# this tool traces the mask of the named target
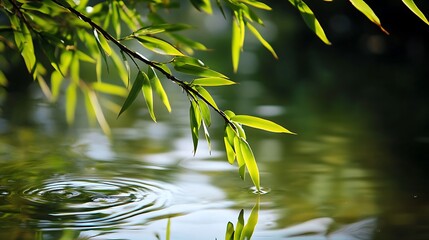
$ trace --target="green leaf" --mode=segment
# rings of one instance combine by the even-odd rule
[[[151,85],[150,80],[146,73],[142,72],[143,78],[143,84],[142,88],[146,104],[149,111],[149,113],[154,122],[156,122],[156,118],[154,113],[153,100],[153,94]]]
[[[301,0],[289,0],[289,2],[299,10],[304,20],[304,21],[311,30],[326,44],[331,45],[330,41],[327,38],[322,27],[312,11],[308,6],[308,5]]]
[[[257,29],[253,27],[250,23],[247,23],[246,25],[249,29],[260,42],[268,51],[270,51],[274,58],[278,59],[278,57],[271,45],[267,42],[257,30]]]
[[[153,37],[147,36],[138,36],[140,37],[135,37],[144,47],[156,53],[164,55],[183,56],[183,54],[179,50],[169,43],[161,39]]]
[[[192,75],[203,77],[214,77],[227,78],[226,76],[220,73],[210,69],[204,65],[204,63],[197,59],[189,57],[175,57],[172,63],[175,69],[176,70],[180,72]]]
[[[233,164],[235,161],[235,154],[234,150],[229,141],[228,138],[226,131],[225,130],[224,137],[224,141],[227,157],[228,162],[231,164]]]
[[[206,125],[209,127],[211,126],[211,116],[210,111],[208,106],[204,101],[199,99],[198,101],[198,105],[201,112],[202,118]]]
[[[97,41],[96,41],[99,52],[101,55],[102,56],[107,68],[107,71],[109,71],[109,69],[106,54],[109,55],[111,55],[106,53],[106,52],[106,50],[110,52],[111,51],[110,47],[106,42],[104,47],[103,46],[100,42],[98,35],[98,33],[96,29],[94,29],[94,35]],[[100,61],[96,61],[96,73],[98,81],[101,81],[101,63]],[[105,46],[106,49],[104,49]]]
[[[129,107],[134,101],[140,92],[142,88],[144,80],[144,76],[142,71],[139,71],[131,89],[118,115],[118,118],[126,109],[130,108]]]
[[[208,145],[209,151],[210,153],[211,151],[211,141],[210,136],[207,125],[206,124],[203,120],[202,123],[202,124],[206,140]]]
[[[244,225],[244,211],[242,208],[239,214],[236,226],[236,228],[234,236],[234,240],[240,240],[240,236],[241,237]]]
[[[102,48],[107,55],[110,56],[112,53],[112,51],[109,44],[108,43],[106,39],[103,35],[98,32],[98,30],[94,29],[94,35],[98,43]]]
[[[191,0],[191,2],[194,6],[194,7],[200,11],[203,11],[211,15],[212,11],[210,0]]]
[[[252,0],[241,0],[241,2],[245,3],[254,7],[265,10],[271,10],[273,9],[264,3],[258,1]]]
[[[249,144],[247,142],[244,138],[239,138],[240,142],[240,147],[245,163],[246,167],[253,182],[258,191],[260,190],[260,179],[258,166],[257,166],[255,158]]]
[[[70,64],[70,79],[76,84],[78,84],[80,80],[80,64],[79,59],[77,55],[78,54],[73,54],[73,56],[72,60]]]
[[[143,27],[139,29],[133,33],[134,36],[147,35],[151,35],[164,32],[170,32],[179,31],[192,28],[192,26],[191,25],[179,23],[175,24],[165,23],[161,23],[163,24],[156,24],[148,26]]]
[[[414,2],[413,0],[402,0],[405,5],[416,15],[424,22],[429,25],[429,22],[425,16],[420,10]]]
[[[16,45],[21,54],[23,58],[28,71],[30,73],[33,75],[33,79],[36,79],[36,70],[37,64],[36,58],[34,53],[34,49],[33,40],[30,32],[26,24],[22,21],[15,15],[10,17],[10,19],[12,26]]]
[[[74,121],[76,107],[77,97],[77,87],[76,83],[72,82],[68,85],[66,92],[66,108],[66,119],[68,124],[72,124]]]
[[[95,114],[97,120],[101,128],[106,135],[109,136],[111,135],[111,131],[109,126],[102,111],[101,107],[99,103],[95,93],[92,90],[88,89],[87,93],[91,104]]]
[[[231,120],[250,127],[259,129],[271,132],[280,133],[284,133],[295,134],[283,127],[271,121],[262,118],[246,115],[236,115],[232,117],[231,116]]]
[[[168,218],[166,230],[166,240],[170,240],[171,238],[171,218]]]
[[[121,86],[111,84],[102,82],[95,82],[91,85],[93,89],[99,92],[106,93],[106,94],[115,95],[123,97],[125,97],[129,94],[128,93],[127,89]]]
[[[120,78],[124,84],[124,85],[128,85],[129,83],[129,72],[128,70],[121,59],[116,52],[112,52],[111,57],[112,60],[115,67]]]
[[[238,21],[237,17],[234,17],[232,23],[232,39],[231,43],[232,55],[232,59],[233,71],[237,73],[239,63],[240,55],[242,48],[241,33],[240,24]]]
[[[210,94],[207,90],[200,86],[195,86],[195,88],[201,95],[201,96],[205,98],[205,100],[207,100],[212,106],[213,107],[217,109],[218,109],[218,107],[216,103]]]
[[[167,94],[164,89],[161,83],[161,82],[156,74],[156,73],[152,67],[149,67],[148,72],[148,76],[150,80],[152,88],[153,88],[160,98],[164,105],[168,111],[169,112],[171,112],[171,108]]]
[[[126,84],[128,87],[129,83],[131,77],[130,76],[131,72],[129,64],[127,59],[123,51],[122,50],[120,51],[122,58],[123,62],[124,62],[128,77],[127,84]]]
[[[228,221],[227,226],[225,237],[225,240],[234,240],[234,227],[233,223],[229,222]]]
[[[195,154],[197,149],[198,143],[199,133],[199,129],[201,125],[201,117],[200,112],[198,108],[198,105],[194,102],[196,101],[191,101],[190,112],[190,123],[192,136],[194,149],[194,156]]]
[[[208,77],[206,78],[202,78],[194,79],[192,82],[193,85],[206,86],[219,86],[232,85],[237,83],[224,78],[218,77]]]
[[[245,177],[245,169],[246,169],[244,157],[240,145],[241,144],[240,137],[236,136],[234,138],[234,148],[239,169],[239,174],[242,180],[243,179],[244,181]]]
[[[259,196],[257,200],[257,201],[254,207],[253,207],[246,224],[243,229],[240,239],[240,240],[244,240],[246,239],[250,240],[253,234],[255,228],[258,222],[259,209],[260,201]]]
[[[60,72],[56,71],[54,71],[51,76],[51,83],[52,101],[54,102],[57,100],[60,93],[61,86],[62,80],[63,82],[63,77]]]
[[[381,30],[387,34],[389,34],[381,25],[381,23],[378,17],[377,16],[369,6],[362,0],[349,0],[356,9],[357,9],[364,14],[367,18],[378,26],[379,26]]]

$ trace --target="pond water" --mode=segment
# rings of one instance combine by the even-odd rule
[[[362,109],[351,109],[350,105],[329,109],[319,101],[296,100],[284,105],[255,100],[251,94],[232,99],[233,107],[243,107],[245,112],[272,119],[299,133],[295,136],[270,134],[249,129],[248,134],[261,170],[262,185],[267,193],[261,195],[253,194],[251,180],[240,181],[236,167],[228,164],[223,151],[221,119],[211,129],[213,146],[210,153],[203,139],[194,157],[189,127],[187,105],[184,96],[173,94],[173,113],[167,114],[159,110],[158,123],[151,122],[145,110],[135,109],[118,120],[112,119],[112,138],[106,137],[98,127],[88,127],[83,117],[72,127],[65,126],[61,107],[49,104],[37,95],[28,100],[24,97],[10,95],[4,102],[0,128],[0,239],[166,239],[169,234],[171,239],[224,239],[228,221],[236,225],[241,209],[246,222],[254,207],[253,220],[258,220],[252,239],[398,239],[391,236],[406,236],[410,239],[423,239],[427,238],[429,207],[425,200],[427,185],[409,188],[405,179],[398,180],[391,169],[397,167],[392,156],[394,152],[374,128],[370,115]],[[263,89],[257,82],[243,82],[241,88]],[[409,175],[409,184],[415,183],[411,179],[426,179],[418,175]]]

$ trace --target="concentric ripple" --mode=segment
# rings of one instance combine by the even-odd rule
[[[111,179],[95,178],[62,178],[46,181],[39,185],[28,187],[21,192],[20,197],[25,203],[22,211],[44,228],[97,228],[111,226],[126,223],[132,217],[150,214],[152,218],[154,214],[168,207],[172,199],[172,194],[173,188],[168,184],[151,181],[146,181],[127,178],[115,178]]]

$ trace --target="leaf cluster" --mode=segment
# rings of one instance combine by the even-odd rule
[[[193,27],[184,23],[169,23],[160,15],[160,10],[177,8],[178,3],[164,0],[147,0],[133,1],[113,0],[92,2],[88,0],[75,1],[69,0],[36,1],[20,0],[1,0],[0,9],[9,21],[9,25],[0,26],[3,31],[0,39],[19,52],[23,59],[29,72],[50,101],[56,102],[63,93],[65,101],[65,112],[67,123],[72,124],[81,99],[83,99],[89,122],[98,122],[105,134],[110,135],[110,128],[103,111],[108,108],[119,116],[129,109],[141,93],[144,98],[149,114],[153,121],[157,121],[154,106],[154,95],[158,96],[168,112],[172,110],[168,95],[163,86],[165,80],[169,80],[177,85],[185,92],[190,104],[190,126],[195,153],[197,149],[200,132],[204,133],[205,138],[210,146],[211,111],[218,114],[225,120],[225,144],[229,162],[233,164],[237,160],[240,176],[244,179],[246,168],[257,189],[260,189],[259,171],[254,156],[243,129],[242,125],[273,132],[292,133],[279,125],[267,120],[245,115],[238,115],[220,109],[207,88],[236,84],[225,75],[208,67],[204,62],[191,56],[196,50],[208,50],[204,44],[186,37],[182,32]],[[217,6],[225,16],[227,10],[231,13],[233,26],[232,54],[234,71],[238,66],[238,56],[243,47],[245,28],[249,29],[263,45],[276,57],[275,51],[252,24],[263,24],[254,9],[271,10],[270,6],[255,0],[217,0]],[[212,14],[212,6],[209,0],[190,1],[197,10]],[[82,72],[91,69],[95,78],[84,79]],[[148,53],[160,60],[155,61],[147,58],[144,53]],[[182,80],[176,76],[181,73],[188,79]],[[141,48],[129,48],[134,43],[138,43]],[[2,77],[1,81],[6,84],[6,79]],[[0,68],[0,77],[4,76]]]

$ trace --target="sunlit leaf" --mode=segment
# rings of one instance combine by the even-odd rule
[[[192,26],[187,24],[177,23],[176,24],[170,23],[165,23],[161,24],[156,24],[148,26],[145,26],[139,29],[132,34],[136,36],[145,35],[151,35],[164,32],[170,32],[179,31],[192,28]]]
[[[97,41],[96,41],[99,52],[101,55],[102,56],[107,68],[107,71],[110,71],[109,70],[106,53],[108,55],[110,55],[111,51],[110,47],[107,42],[103,43],[105,44],[104,48],[100,41],[100,39],[98,33],[96,29],[94,29],[94,35]],[[96,73],[98,81],[101,81],[101,63],[100,61],[96,61]],[[102,39],[106,40],[103,38],[102,38]],[[108,51],[108,53],[105,52]]]
[[[195,156],[198,144],[199,133],[199,129],[201,125],[201,117],[200,112],[198,108],[198,105],[194,102],[196,101],[191,101],[190,112],[190,120],[191,132],[193,141],[194,151],[193,151]]]
[[[171,108],[167,94],[164,89],[161,83],[161,82],[157,76],[156,73],[152,67],[149,67],[148,72],[148,76],[150,80],[152,88],[153,88],[160,98],[164,105],[168,111],[169,112],[171,112]]]
[[[241,0],[241,2],[245,3],[254,7],[265,10],[272,10],[271,7],[270,7],[264,3],[258,1],[252,0]]]
[[[75,83],[73,82],[71,82],[68,86],[67,88],[65,97],[66,97],[65,103],[66,105],[66,119],[68,124],[72,124],[74,121],[75,113],[77,98],[77,87]]]
[[[78,84],[80,80],[80,64],[79,59],[77,55],[78,54],[74,54],[72,60],[70,64],[70,78],[74,83]]]
[[[0,86],[5,87],[8,85],[8,81],[4,73],[2,72],[4,71],[0,71]]]
[[[231,120],[247,126],[271,132],[280,133],[288,133],[293,134],[293,133],[281,126],[271,121],[257,117],[246,115],[236,115],[231,118]]]
[[[192,84],[202,86],[219,86],[232,85],[237,83],[224,78],[216,77],[209,77],[207,78],[199,78],[192,81]]]
[[[154,113],[153,100],[153,93],[151,84],[149,78],[146,73],[142,72],[143,78],[143,84],[142,88],[146,104],[150,115],[154,122],[156,122],[156,118]]]
[[[210,94],[207,90],[200,86],[196,86],[195,88],[214,108],[218,109],[218,107],[216,103]]]
[[[246,139],[246,135],[244,130],[241,124],[237,122],[233,122],[234,125],[238,136],[243,138]]]
[[[224,112],[225,114],[229,119],[233,117],[234,115],[235,117],[235,113],[230,110],[225,110]]]
[[[131,71],[130,68],[128,61],[123,51],[120,51],[122,58],[122,62],[123,60],[126,69],[128,78],[126,79],[128,79],[126,85],[128,86],[129,84]]]
[[[116,52],[112,52],[111,57],[112,60],[115,67],[120,78],[124,84],[124,85],[128,85],[129,81],[129,72],[124,63],[121,59]]]
[[[245,210],[241,209],[237,220],[236,228],[234,236],[234,240],[240,240],[244,226],[244,211]]]
[[[257,166],[255,158],[251,149],[250,146],[245,139],[241,138],[239,138],[241,151],[245,162],[246,167],[253,182],[258,191],[259,189],[260,191],[260,179],[258,166]]]
[[[33,79],[36,79],[36,59],[34,51],[33,39],[27,25],[16,16],[11,16],[10,19],[12,26],[16,45],[21,54],[23,58],[28,71],[30,73],[33,75]]]
[[[227,226],[225,237],[225,240],[234,240],[234,227],[233,223],[229,222],[228,221]]]
[[[171,218],[168,218],[166,230],[166,240],[170,240],[171,236]]]
[[[91,57],[87,55],[87,54],[83,52],[78,50],[77,53],[79,59],[83,61],[91,63],[95,63],[95,60]]]
[[[37,78],[37,80],[41,89],[43,93],[47,98],[52,100],[52,94],[50,89],[48,85],[44,79],[41,75],[38,75]],[[2,83],[2,73],[0,70],[0,85],[4,85]]]
[[[389,34],[381,25],[381,23],[378,17],[377,16],[369,6],[362,0],[349,0],[356,9],[357,9],[364,14],[367,18],[378,26],[379,26],[381,30],[387,34]]]
[[[226,19],[225,11],[224,10],[221,4],[220,0],[216,0],[216,3],[222,14],[225,19]]]
[[[90,100],[96,116],[96,118],[101,128],[106,135],[109,136],[111,135],[111,131],[106,119],[102,111],[101,107],[99,103],[96,95],[92,90],[88,90],[89,98]]]
[[[249,29],[260,42],[266,49],[270,51],[270,52],[274,57],[274,58],[278,59],[278,57],[276,53],[272,47],[262,36],[257,30],[257,29],[253,27],[250,23],[246,23],[248,24],[246,25]]]
[[[211,140],[207,125],[206,124],[203,120],[202,122],[202,126],[203,126],[204,133],[208,146],[209,152],[211,152]]]
[[[402,0],[405,5],[416,15],[423,21],[427,24],[429,25],[429,22],[425,16],[420,10],[414,2],[413,0]]]
[[[109,56],[112,54],[112,51],[109,44],[108,43],[105,37],[101,34],[95,29],[94,30],[94,35],[97,41],[100,45],[106,54]]]
[[[154,52],[165,55],[176,55],[181,56],[184,54],[179,51],[179,50],[169,43],[161,39],[153,37],[145,36],[138,36],[140,37],[135,37],[144,47]]]
[[[57,100],[60,93],[60,90],[61,84],[63,80],[63,76],[58,71],[54,71],[51,75],[51,84],[52,100],[53,102]]]
[[[236,72],[237,72],[239,63],[240,56],[241,50],[242,52],[241,34],[240,25],[237,18],[235,17],[234,16],[232,23],[232,39],[231,43],[232,55],[232,59],[233,71]]]
[[[198,59],[197,59],[189,57],[175,57],[172,63],[175,69],[176,70],[180,72],[197,76],[204,77],[214,77],[227,78],[226,76],[220,73],[210,69],[204,65],[205,64]]]
[[[210,0],[191,0],[191,2],[197,10],[203,11],[211,15],[212,11]]]
[[[243,229],[240,239],[241,240],[246,240],[246,239],[250,240],[253,234],[255,228],[258,222],[259,211],[260,199],[258,198],[256,203],[254,207],[253,207],[246,224]]]
[[[228,139],[228,137],[226,132],[225,130],[224,137],[224,141],[227,157],[228,162],[231,164],[233,164],[235,161],[235,153],[232,146],[231,145]]]
[[[139,71],[131,89],[118,115],[118,118],[126,109],[130,108],[129,107],[134,101],[140,92],[142,88],[144,80],[144,76],[142,72],[140,71]]]
[[[301,0],[289,0],[289,2],[299,10],[305,22],[310,29],[326,44],[331,45],[330,41],[327,38],[322,27],[312,11],[308,6],[308,5]]]
[[[95,82],[91,85],[93,89],[99,92],[106,93],[106,94],[115,95],[123,97],[125,97],[129,94],[128,93],[127,89],[121,86],[115,85],[109,83],[99,82]]]
[[[198,100],[198,104],[201,111],[202,118],[203,120],[209,128],[211,125],[211,116],[210,111],[208,106],[204,101],[200,100]]]
[[[234,139],[234,148],[239,169],[239,174],[242,180],[243,179],[244,181],[245,177],[245,169],[246,169],[244,157],[242,151],[240,144],[241,144],[240,138],[237,136],[235,136]]]

